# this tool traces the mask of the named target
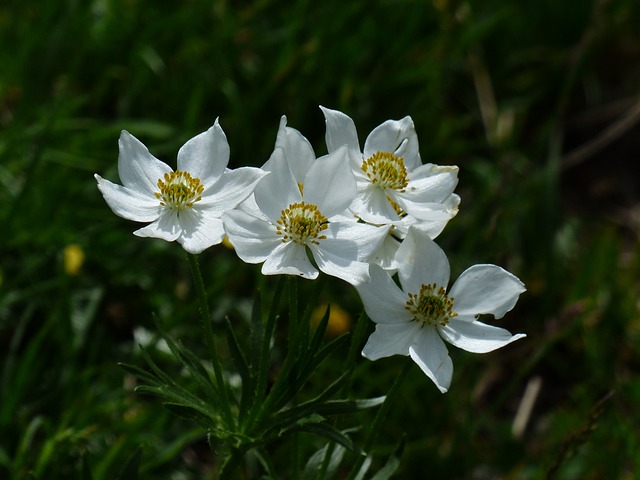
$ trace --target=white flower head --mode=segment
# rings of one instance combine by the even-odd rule
[[[361,354],[372,361],[392,355],[408,355],[436,385],[443,394],[449,389],[453,372],[453,366],[444,341],[470,352],[487,353],[526,336],[522,334],[513,335],[505,329],[488,325],[477,320],[479,315],[490,314],[499,319],[514,307],[520,294],[525,291],[524,285],[517,277],[495,265],[475,265],[464,271],[447,293],[450,271],[446,255],[430,238],[426,233],[418,229],[411,228],[397,253],[399,269],[399,288],[387,272],[377,265],[372,265],[370,271],[371,283],[356,286],[367,314],[377,325]]]
[[[389,120],[376,127],[367,137],[361,152],[355,124],[352,119],[342,112],[320,107],[325,117],[327,149],[331,152],[344,145],[348,147],[351,164],[357,183],[357,195],[350,207],[352,212],[367,222],[375,224],[386,224],[396,222],[407,216],[412,216],[419,222],[438,222],[439,226],[431,225],[432,236],[437,235],[457,212],[459,197],[453,193],[457,182],[458,167],[422,164],[419,152],[417,136],[412,118],[407,116],[400,120]]]
[[[380,247],[388,229],[345,220],[341,215],[352,201],[356,190],[355,180],[349,166],[346,147],[316,159],[310,144],[299,132],[286,126],[286,120],[283,116],[274,152],[263,168],[271,173],[256,186],[253,199],[248,207],[229,212],[223,216],[226,232],[239,257],[249,263],[263,263],[262,273],[266,275],[289,274],[311,279],[317,278],[319,270],[353,284],[369,281],[369,266],[366,262],[376,248]],[[313,257],[314,265],[307,253]]]
[[[221,243],[225,233],[221,219],[222,213],[235,207],[250,195],[258,182],[267,173],[257,168],[245,167],[234,170],[228,169],[229,146],[225,135],[216,118],[215,124],[208,130],[187,141],[179,150],[176,171],[153,156],[141,142],[128,132],[122,131],[119,141],[118,173],[123,185],[117,185],[95,174],[99,189],[109,206],[116,215],[132,221],[152,223],[134,232],[136,236],[161,238],[167,241],[178,241],[188,253],[199,253],[213,245]]]

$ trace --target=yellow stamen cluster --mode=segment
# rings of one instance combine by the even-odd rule
[[[362,169],[372,183],[383,189],[391,189],[404,192],[408,184],[407,171],[402,157],[395,156],[391,153],[378,151],[362,163]]]
[[[155,197],[160,200],[160,204],[169,208],[181,211],[187,207],[192,208],[194,203],[201,200],[201,195],[204,190],[204,187],[199,179],[191,176],[189,173],[178,170],[174,172],[164,174],[164,180],[159,178],[157,185],[160,191],[154,193]]]
[[[328,227],[328,220],[319,210],[317,206],[301,202],[292,204],[287,208],[281,212],[281,217],[277,222],[276,229],[277,233],[282,236],[282,243],[292,241],[304,246],[309,242],[319,244],[318,240],[325,239],[326,235],[319,234]]]
[[[446,296],[444,288],[438,287],[434,284],[422,285],[419,294],[408,293],[409,299],[405,307],[413,316],[415,321],[431,326],[446,326],[450,318],[456,317],[458,313],[452,312],[454,302],[454,298]]]

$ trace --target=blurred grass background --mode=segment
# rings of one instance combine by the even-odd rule
[[[166,413],[156,400],[131,393],[134,382],[116,363],[141,363],[137,344],[154,331],[152,313],[175,335],[197,346],[200,334],[187,265],[179,245],[132,237],[136,225],[113,216],[96,189],[93,172],[117,181],[117,137],[125,128],[144,142],[154,155],[174,165],[178,147],[219,117],[231,145],[232,167],[263,164],[271,153],[281,113],[324,154],[324,122],[318,104],[341,110],[354,118],[362,140],[382,120],[413,116],[424,162],[460,165],[461,211],[437,240],[450,257],[453,278],[472,263],[498,263],[520,277],[529,288],[513,312],[497,323],[529,337],[496,353],[480,356],[450,349],[456,369],[451,390],[444,396],[414,367],[384,427],[377,452],[384,456],[406,441],[398,478],[487,479],[503,478],[630,479],[640,476],[640,326],[638,295],[640,207],[640,4],[635,0],[524,1],[388,0],[377,2],[324,0],[194,1],[108,0],[47,2],[4,0],[0,12],[0,478],[114,478],[135,449],[142,445],[141,478],[201,479],[215,462],[199,429]],[[204,253],[202,264],[218,317],[241,318],[258,285],[273,285],[220,246]],[[393,358],[372,363],[362,360],[355,384],[356,395],[384,395],[406,358]],[[361,308],[354,290],[332,282],[329,296],[355,319]],[[535,400],[525,427],[513,428],[517,412],[528,400]],[[327,368],[327,379],[334,378],[343,360],[335,357]],[[66,258],[84,255],[76,272],[64,262]]]

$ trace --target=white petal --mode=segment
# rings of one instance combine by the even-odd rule
[[[526,290],[523,283],[514,275],[495,265],[482,265],[474,265],[463,272],[450,289],[449,296],[454,298],[453,310],[462,316],[470,315],[491,314],[496,318],[500,318],[514,307],[520,294]]]
[[[113,183],[95,174],[94,176],[98,183],[98,188],[109,206],[115,214],[125,219],[142,222],[150,222],[156,220],[159,216],[161,211],[161,207],[158,200],[154,197],[145,196],[138,192]]]
[[[412,359],[435,384],[442,393],[446,393],[450,387],[453,371],[453,365],[451,359],[448,354],[446,346],[434,328],[430,327],[423,327],[420,332],[421,334],[411,347],[409,352]]]
[[[329,153],[335,151],[345,144],[352,155],[361,158],[359,142],[355,125],[352,119],[345,114],[339,111],[330,109],[320,106],[325,118],[326,128],[326,132],[325,139]]]
[[[343,257],[344,249],[338,254],[332,251],[324,249],[315,245],[311,245],[310,248],[312,252],[319,269],[328,275],[339,278],[355,286],[369,281],[369,265],[370,264]]]
[[[135,236],[158,238],[168,241],[174,241],[183,233],[175,211],[167,210],[163,210],[163,211],[159,218],[154,222],[144,227],[133,232]]]
[[[390,196],[410,217],[414,217],[419,221],[433,222],[434,221],[447,223],[457,212],[457,210],[452,212],[443,203],[435,203],[415,202],[409,197],[400,197],[401,194],[397,192],[390,192]]]
[[[336,151],[320,158],[315,161],[305,176],[303,196],[305,202],[316,205],[325,216],[330,217],[346,210],[356,196],[356,182],[349,164],[346,147],[341,147]]]
[[[165,173],[170,173],[172,170],[168,165],[154,157],[144,145],[136,138],[128,132],[123,130],[120,135],[119,142],[118,172],[123,185],[128,188],[144,194],[150,195],[159,190],[157,184],[158,180],[162,178]]]
[[[199,178],[206,188],[217,181],[225,170],[228,164],[230,151],[226,137],[216,118],[214,125],[206,131],[194,137],[185,143],[179,150],[177,161],[178,170],[187,171],[194,177]]]
[[[419,153],[417,134],[411,117],[408,116],[399,121],[389,120],[378,126],[370,133],[365,142],[364,149],[364,159],[368,158],[377,152],[387,152],[392,153],[403,158],[406,167],[409,172],[421,165]]]
[[[282,115],[276,141],[276,150],[279,146],[284,150],[287,161],[295,178],[297,183],[303,183],[305,175],[313,163],[317,159],[312,147],[308,140],[297,130],[286,126],[287,121],[286,116]]]
[[[457,167],[448,167],[448,169],[435,174],[425,173],[420,177],[414,180],[410,180],[408,186],[404,192],[395,191],[389,192],[393,199],[410,215],[423,219],[430,219],[432,211],[445,211],[447,207],[444,205],[450,198],[457,183]],[[429,165],[424,165],[423,167],[432,167]],[[422,167],[417,169],[422,171]]]
[[[521,334],[513,335],[505,329],[489,325],[476,321],[472,322],[460,321],[453,317],[446,326],[438,328],[440,334],[446,341],[455,346],[469,352],[478,353],[487,353],[502,347],[527,335]]]
[[[409,215],[403,218],[400,222],[394,223],[394,231],[399,238],[404,238],[408,230],[411,226],[424,232],[432,239],[434,239],[440,234],[451,218],[449,213],[442,211],[438,211],[436,212],[432,212],[432,217],[427,220],[421,220]]]
[[[370,265],[370,282],[364,284],[356,285],[356,289],[360,297],[366,312],[370,319],[376,323],[381,324],[405,324],[412,321],[412,316],[405,308],[408,297],[395,283],[388,273],[377,265]]]
[[[409,179],[409,183],[406,190],[411,193],[417,196],[424,192],[424,199],[421,201],[436,202],[445,202],[453,192],[458,182],[458,176],[459,168],[456,166],[442,166],[431,164],[425,164],[416,168],[408,174]]]
[[[396,257],[400,282],[405,292],[418,293],[422,285],[434,283],[438,286],[446,289],[450,273],[449,262],[443,250],[430,239],[427,233],[411,226],[406,237],[398,249]]]
[[[378,224],[384,224],[399,220],[399,216],[388,199],[385,191],[370,183],[364,185],[360,184],[355,198],[349,208],[357,215],[367,222]]]
[[[273,153],[270,159],[270,174],[260,181],[255,189],[254,194],[257,205],[274,224],[279,220],[282,210],[286,208],[291,204],[301,202],[302,196],[296,181],[284,155],[283,148],[277,148]]]
[[[217,182],[208,189],[203,192],[201,201],[195,204],[200,207],[206,207],[215,217],[220,218],[223,213],[234,208],[249,197],[253,192],[257,184],[267,173],[260,169],[251,167],[243,167],[233,170],[227,170]]]
[[[378,265],[391,274],[397,272],[398,266],[396,259],[396,253],[401,243],[393,234],[393,232],[389,232],[380,246],[374,253],[371,258],[372,262]]]
[[[394,355],[409,355],[411,345],[420,333],[420,324],[413,322],[398,324],[377,324],[375,330],[370,336],[362,351],[362,355],[368,359],[373,361]]]
[[[319,248],[329,251],[336,255],[347,259],[356,260],[361,262],[368,261],[373,254],[382,244],[385,239],[390,227],[388,226],[376,226],[350,221],[344,222],[331,222],[323,232],[326,238],[321,240]]]
[[[277,235],[275,227],[269,223],[239,210],[234,210],[223,214],[222,219],[226,233],[238,256],[245,262],[254,264],[264,262],[278,246],[282,244],[281,237]]]
[[[190,253],[197,254],[214,245],[221,243],[225,234],[222,221],[220,218],[213,215],[207,210],[192,210],[181,211],[179,218],[182,228],[182,232],[178,240],[185,250]]]
[[[307,255],[306,248],[293,242],[280,243],[273,251],[264,263],[261,271],[264,275],[287,274],[299,276],[309,279],[314,279],[318,277],[319,273],[317,269],[312,265]]]

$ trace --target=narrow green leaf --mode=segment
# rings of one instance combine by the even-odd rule
[[[268,476],[268,477],[263,480],[274,480],[281,477],[275,474],[275,470],[269,455],[263,450],[258,448],[254,448],[249,451],[248,454],[253,456],[257,459],[260,464],[264,469]]]
[[[305,466],[303,474],[303,478],[317,480],[328,480],[334,476],[342,461],[346,450],[342,445],[337,445],[332,442],[325,445],[325,446],[314,453]],[[328,456],[327,465],[324,465],[326,456]]]
[[[278,317],[278,311],[286,283],[286,276],[280,275],[278,281],[270,307],[263,339],[260,356],[259,366],[257,373],[254,402],[245,422],[245,428],[250,432],[254,424],[258,422],[261,417],[268,415],[271,410],[269,403],[269,397],[271,396],[276,385],[272,388],[266,401],[263,401],[265,397],[269,375],[269,363],[271,347],[271,342],[273,338]]]
[[[348,340],[348,335],[345,334],[331,341],[323,346],[313,358],[305,367],[305,370],[311,369],[312,370],[321,364],[330,354],[344,346]],[[307,375],[311,374],[305,372],[306,376]]]
[[[324,337],[329,320],[330,314],[330,305],[328,305],[326,310],[321,320],[317,326],[311,341],[308,349],[309,355],[315,355],[319,348]]]
[[[318,303],[318,298],[326,283],[328,276],[326,275],[320,275],[314,286],[315,287],[310,295],[304,299],[306,307],[300,323],[301,330],[299,342],[302,348],[299,350],[300,364],[304,364],[315,354],[324,334],[324,330],[321,334],[315,347],[309,344],[309,337],[311,321],[311,317]],[[326,323],[328,323],[328,316],[325,322],[324,329],[326,329]],[[317,328],[314,337],[319,333]]]
[[[173,380],[163,371],[158,367],[149,354],[145,348],[140,345],[141,354],[146,363],[148,364],[159,381],[158,383],[169,385],[173,385],[177,386]]]
[[[197,397],[183,390],[176,389],[170,386],[164,385],[157,387],[153,387],[142,385],[135,388],[136,392],[140,392],[152,394],[157,396],[169,403],[182,405],[197,410],[213,421],[206,426],[210,427],[217,422],[218,416],[217,412],[206,403]]]
[[[86,454],[82,456],[82,462],[80,475],[79,479],[82,480],[93,480],[93,478],[89,464],[88,457]]]
[[[330,354],[338,349],[345,344],[348,336],[344,335],[327,344],[297,372],[297,376],[293,378],[289,376],[281,378],[283,374],[284,366],[280,373],[277,381],[269,396],[279,394],[274,401],[274,406],[273,410],[277,411],[285,406],[293,396],[299,392],[306,383],[315,370]],[[278,380],[285,384],[280,388],[280,391],[275,388],[278,384]]]
[[[386,480],[390,479],[400,466],[400,462],[399,458],[394,455],[391,455],[384,466],[373,476],[371,480]]]
[[[198,407],[202,409],[214,419],[216,416],[216,405],[209,405],[201,399],[175,382],[157,366],[145,349],[141,347],[142,355],[158,378],[154,386],[148,386],[143,385],[136,387],[136,391],[141,391],[151,393],[166,398],[171,401],[176,400],[180,403],[190,404]]]
[[[372,456],[369,455],[364,458],[361,463],[356,475],[353,479],[354,480],[363,480],[370,467],[372,463]]]
[[[7,469],[11,468],[10,467],[12,462],[10,457],[7,452],[4,448],[0,446],[0,466],[4,467]]]
[[[137,366],[120,363],[116,364],[125,370],[139,379],[139,380],[152,386],[155,386],[163,384],[153,374]]]
[[[279,423],[287,423],[287,418],[291,418],[291,421],[295,421],[295,419],[313,412],[316,406],[328,399],[339,389],[347,374],[345,373],[338,378],[319,395],[313,399],[309,401],[297,406],[278,413],[269,419],[267,425],[273,426]],[[297,415],[296,412],[303,412],[301,415]]]
[[[142,448],[138,447],[130,457],[127,461],[125,465],[118,478],[120,480],[136,480],[138,476],[138,472],[142,453]]]
[[[304,404],[287,410],[276,415],[270,423],[270,428],[285,428],[289,424],[300,422],[302,419],[311,415],[318,415],[329,416],[353,413],[362,410],[375,407],[384,403],[385,396],[370,399],[354,400],[338,400],[323,402],[309,402]]]
[[[179,417],[188,419],[205,428],[212,428],[212,419],[207,415],[203,413],[198,409],[191,406],[177,403],[167,402],[163,402],[163,406]]]
[[[327,423],[306,423],[301,425],[297,425],[280,433],[281,436],[286,436],[294,433],[300,431],[311,433],[332,440],[358,455],[363,455],[362,451],[358,448],[348,436],[334,427]]]
[[[237,372],[240,376],[242,381],[242,389],[240,407],[240,419],[241,423],[249,404],[250,405],[255,392],[254,385],[254,377],[248,366],[244,355],[238,342],[231,325],[229,319],[225,316],[225,330],[228,347]]]
[[[363,310],[357,320],[355,329],[353,330],[351,334],[349,350],[347,356],[347,366],[351,367],[354,365],[359,353],[362,349],[362,345],[369,321],[364,310]]]
[[[192,429],[180,434],[176,437],[171,439],[171,442],[163,447],[159,445],[160,450],[156,452],[152,458],[145,461],[140,472],[152,471],[166,464],[173,462],[180,456],[181,452],[184,452],[187,446],[206,437],[207,429],[203,429],[199,426],[192,427]]]
[[[162,327],[156,318],[156,327],[161,336],[167,343],[172,354],[190,373],[194,380],[196,380],[210,401],[219,407],[220,399],[218,388],[212,382],[208,373],[196,355],[178,341],[174,340]]]
[[[217,388],[210,375],[203,365],[201,360],[189,349],[182,344],[179,340],[177,343],[184,357],[184,365],[189,364],[191,367],[190,371],[194,377],[198,382],[212,404],[217,405],[221,403],[219,388]],[[192,372],[198,371],[197,375]]]
[[[249,361],[252,369],[255,373],[259,367],[261,358],[261,348],[264,342],[265,330],[262,315],[261,291],[258,291],[253,302],[250,323],[249,327],[250,331],[250,345],[251,345]]]
[[[400,386],[412,365],[412,362],[406,362],[405,365],[389,390],[386,398],[382,406],[377,412],[373,422],[370,427],[364,446],[364,451],[369,451],[374,443],[380,427],[382,424],[391,406],[391,403],[397,394]],[[348,480],[356,480],[358,478],[358,472],[362,463],[363,459],[357,459],[349,475]]]
[[[345,371],[353,372],[358,357],[362,349],[363,344],[368,328],[369,322],[370,322],[363,309],[358,319],[355,326],[352,330],[349,337],[349,347],[345,364]],[[342,392],[343,396],[347,396],[351,388],[351,377],[346,384]]]
[[[306,342],[303,345],[301,335],[302,325],[298,309],[298,279],[291,276],[288,278],[289,294],[289,301],[288,320],[289,320],[287,349],[288,348],[287,358],[297,358],[298,352],[306,350]]]

